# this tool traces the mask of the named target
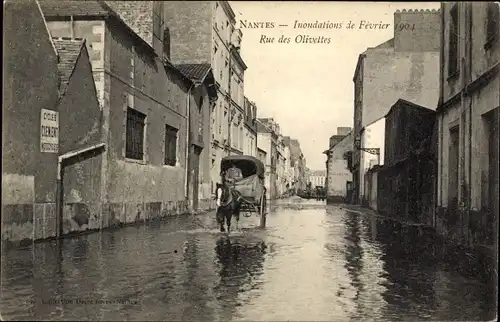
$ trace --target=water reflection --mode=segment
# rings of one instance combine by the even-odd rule
[[[470,276],[464,276],[442,264],[446,261],[434,249],[434,240],[419,237],[419,229],[401,227],[392,223],[330,207],[297,210],[283,209],[270,213],[267,229],[243,229],[228,236],[217,232],[216,226],[182,217],[140,228],[128,228],[66,240],[60,246],[57,242],[37,244],[31,249],[12,250],[2,253],[2,317],[8,320],[189,320],[325,320],[329,321],[366,320],[487,320],[494,312],[491,293],[484,284]],[[77,299],[84,302],[92,299],[93,303],[76,303]]]
[[[360,277],[360,272],[362,269],[362,262],[363,250],[360,246],[360,229],[357,216],[349,214],[343,217],[346,228],[345,241],[345,263],[344,267],[346,268],[351,279],[351,284],[357,292],[354,297],[354,301],[359,304],[359,298],[364,286],[361,282]]]
[[[238,308],[244,300],[244,293],[254,290],[255,282],[262,273],[264,257],[266,250],[266,246],[264,242],[259,239],[251,241],[240,237],[222,237],[217,240],[215,250],[220,267],[219,270],[220,282],[215,288],[215,292],[218,300],[222,300],[222,310],[223,314],[220,319],[229,320],[233,319]]]

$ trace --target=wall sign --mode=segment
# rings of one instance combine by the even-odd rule
[[[48,153],[58,153],[59,135],[59,117],[58,112],[45,109],[41,109],[41,117],[40,140],[40,146],[41,152]]]

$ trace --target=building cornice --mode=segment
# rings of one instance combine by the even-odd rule
[[[462,99],[462,95],[467,96],[471,96],[475,93],[489,84],[499,75],[500,69],[500,62],[499,62],[478,77],[473,81],[468,84],[463,88],[445,101],[440,102],[436,110],[437,113],[442,113],[451,107],[459,103]]]
[[[479,90],[485,87],[490,83],[498,76],[500,69],[500,62],[498,62],[491,68],[477,78],[466,86],[464,94],[467,96],[469,96],[473,94]]]
[[[238,50],[232,45],[231,46],[232,54],[237,62],[238,62],[241,67],[242,67],[243,71],[244,71],[248,68],[240,54]]]

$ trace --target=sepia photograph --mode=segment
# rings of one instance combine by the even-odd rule
[[[3,72],[0,321],[497,321],[498,309],[500,61],[500,2],[222,1],[3,0]]]

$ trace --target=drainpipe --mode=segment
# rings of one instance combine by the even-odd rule
[[[193,83],[190,87],[187,94],[187,104],[186,102],[187,110],[186,126],[187,130],[186,140],[185,153],[186,154],[185,161],[185,181],[184,188],[185,200],[189,202],[189,174],[190,168],[189,164],[191,158],[189,152],[191,135],[190,104],[190,98],[192,90],[195,86],[197,84]]]
[[[71,38],[74,38],[74,17],[72,14],[70,17],[70,32]]]
[[[464,54],[461,58],[460,62],[461,64],[460,68],[461,80],[461,98],[460,107],[461,111],[460,116],[460,130],[459,134],[461,150],[459,154],[460,156],[459,160],[460,178],[459,183],[460,181],[459,205],[461,221],[462,227],[461,226],[462,237],[462,241],[467,242],[468,232],[468,219],[466,207],[466,186],[467,181],[465,176],[466,172],[465,165],[466,167],[466,158],[465,160],[466,152],[465,150],[466,146],[466,141],[465,136],[467,132],[466,129],[466,98],[465,91],[468,75],[465,55],[466,56],[468,48],[467,39],[468,35],[466,35],[464,45],[465,47],[463,52]]]
[[[468,209],[469,213],[471,209],[472,193],[472,182],[471,178],[472,174],[472,118],[472,97],[466,92],[469,103],[469,153],[469,189],[468,193],[470,200]],[[470,84],[472,80],[472,29],[473,31],[472,24],[473,15],[472,12],[472,5],[468,3],[469,15],[468,23],[469,37],[467,38],[468,48],[468,61],[469,70],[467,74],[468,79],[466,84]]]
[[[87,153],[95,151],[101,149],[105,147],[105,143],[101,143],[96,145],[95,145],[82,149],[69,152],[58,157],[57,171],[56,198],[56,212],[57,220],[56,222],[57,228],[56,232],[59,239],[63,234],[63,198],[64,192],[63,181],[63,177],[65,162]]]
[[[232,116],[231,118],[232,112],[232,97],[231,93],[232,75],[232,59],[233,47],[231,43],[229,53],[229,65],[228,76],[229,74],[228,81],[228,86],[229,104],[229,108],[228,121],[229,119],[228,128],[228,144],[229,148],[228,152],[228,156],[231,155],[232,145]]]
[[[442,206],[443,204],[443,154],[444,146],[443,138],[444,124],[443,126],[444,118],[444,114],[442,110],[440,110],[438,118],[438,153],[437,160],[438,180],[436,180],[435,189],[436,187],[436,195],[439,191],[439,205]],[[444,34],[445,22],[444,15],[445,9],[444,5],[441,5],[441,11],[440,15],[441,21],[441,35],[440,39],[441,43],[440,50],[440,63],[439,98],[438,107],[441,109],[444,99],[444,61],[445,63],[444,55],[445,33]],[[436,228],[436,211],[438,199],[436,197],[434,208],[434,221],[433,219],[434,228]]]

